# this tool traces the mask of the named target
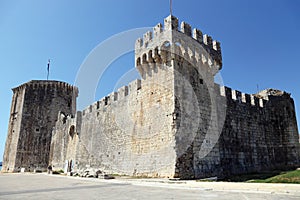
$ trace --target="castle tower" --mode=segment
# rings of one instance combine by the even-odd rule
[[[217,97],[220,89],[214,82],[214,77],[222,67],[222,59],[220,43],[212,40],[212,37],[208,35],[203,35],[201,31],[197,29],[192,29],[190,25],[184,22],[179,25],[176,17],[170,15],[164,21],[164,27],[161,23],[154,27],[152,32],[148,32],[141,38],[136,41],[135,54],[136,67],[145,81],[155,78],[154,82],[161,84],[165,87],[171,89],[172,96],[173,118],[172,126],[175,143],[176,159],[174,176],[183,178],[187,177],[191,178],[196,176],[195,167],[195,161],[201,159],[206,161],[212,159],[208,153],[215,154],[214,159],[215,166],[220,162],[219,157],[219,151],[216,144],[221,131],[221,126],[219,123],[225,114],[226,100]],[[169,71],[167,78],[158,78],[153,75],[164,71]],[[206,173],[208,176],[210,170],[209,168]],[[203,143],[211,144],[206,146]]]
[[[78,96],[78,92],[77,88],[63,82],[57,81],[48,81],[34,80],[12,89],[14,94],[12,100],[9,125],[3,161],[3,166],[2,171],[7,172],[18,172],[24,167],[26,171],[41,170],[46,170],[48,165],[51,139],[52,135],[52,130],[55,125],[59,111],[66,113],[64,114],[74,115],[76,111],[76,97]]]

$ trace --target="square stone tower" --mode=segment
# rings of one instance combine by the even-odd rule
[[[172,82],[167,87],[171,90],[173,102],[171,106],[173,111],[173,118],[172,127],[174,135],[176,156],[174,177],[191,178],[195,177],[195,160],[202,159],[211,160],[216,165],[220,164],[219,151],[216,144],[222,131],[222,120],[224,123],[225,118],[226,98],[219,97],[220,87],[214,83],[214,77],[222,67],[222,59],[220,43],[212,40],[210,36],[202,34],[201,30],[191,28],[189,24],[182,22],[179,28],[178,19],[171,15],[164,19],[164,27],[161,23],[154,27],[152,32],[148,32],[141,38],[136,41],[136,48],[135,54],[136,66],[144,80],[151,79],[153,73],[156,73],[159,68],[170,71],[168,79],[162,80],[154,80],[163,86],[167,81]],[[210,157],[206,155],[210,153]]]

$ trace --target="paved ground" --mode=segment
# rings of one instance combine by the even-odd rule
[[[283,199],[300,200],[300,185],[290,184],[271,184],[239,183],[225,183],[219,182],[215,183],[209,182],[181,181],[169,181],[165,179],[123,179],[105,180],[68,177],[55,175],[37,174],[0,174],[0,199],[10,200],[11,199],[47,199],[51,200],[66,199],[74,200],[89,199],[143,199],[141,200],[155,199],[216,199],[220,200],[225,199],[262,199],[266,200],[271,199]]]

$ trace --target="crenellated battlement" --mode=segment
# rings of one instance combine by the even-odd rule
[[[111,105],[113,103],[119,104],[117,102],[124,99],[131,94],[135,93],[141,89],[142,89],[141,82],[141,80],[137,79],[128,84],[128,86],[124,86],[118,89],[117,92],[113,92],[97,101],[87,107],[82,111],[83,115],[85,115],[106,107]],[[262,91],[257,94],[247,94],[237,90],[234,90],[228,87],[224,86],[220,86],[220,85],[215,83],[214,89],[218,96],[226,97],[226,100],[229,101],[240,102],[238,103],[249,105],[260,108],[263,108],[269,100],[264,96],[259,96],[260,93],[265,92],[265,90]],[[278,96],[280,92],[280,94],[287,94],[283,91],[277,90],[272,89],[272,91],[277,91],[277,94],[269,93],[266,97],[273,96]]]
[[[28,87],[32,89],[48,89],[61,90],[71,93],[69,92],[74,92],[76,97],[78,96],[78,88],[69,84],[65,82],[57,81],[39,80],[32,80],[28,82],[21,85],[17,87],[12,89],[14,93],[15,92],[22,90],[26,87]]]
[[[135,48],[136,66],[140,73],[142,74],[152,69],[151,65],[156,64],[164,64],[177,56],[184,57],[187,61],[196,66],[201,65],[201,66],[206,65],[210,67],[213,75],[222,68],[222,59],[220,43],[212,39],[212,37],[208,35],[203,35],[201,31],[196,28],[192,29],[191,25],[185,22],[181,22],[179,31],[178,20],[175,16],[168,16],[164,21],[164,26],[160,23],[155,26],[152,31],[149,31],[143,35],[143,37],[136,40]]]
[[[240,103],[262,108],[266,105],[270,98],[270,96],[278,96],[282,95],[287,94],[286,92],[278,90],[273,89],[263,90],[256,94],[249,94],[243,93],[237,90],[233,90],[230,88],[225,86],[221,86],[215,83],[215,93],[216,91],[218,96],[219,95],[225,97],[226,97],[227,101],[235,101]]]
[[[160,36],[160,34],[164,32],[165,31],[169,31],[171,30],[183,33],[188,36],[192,38],[201,44],[203,44],[210,48],[213,52],[214,51],[221,53],[221,51],[220,42],[217,41],[212,39],[212,37],[206,34],[203,35],[201,31],[195,27],[192,31],[191,25],[185,22],[181,22],[180,31],[178,28],[178,20],[175,16],[170,16],[166,18],[164,22],[164,26],[160,23],[159,23],[154,27],[153,28],[153,32],[149,31],[143,35],[143,38],[138,38],[136,41],[136,50],[142,48],[147,48],[149,43],[150,42]]]
[[[137,91],[141,89],[141,80],[137,79],[128,84],[128,86],[123,86],[116,91],[118,92],[113,92],[97,101],[87,107],[82,111],[83,115],[85,115],[106,107],[109,106],[114,103],[117,103],[122,100],[126,98],[129,94],[133,94],[137,92]]]
[[[287,93],[283,91],[273,89],[263,90],[256,94],[247,94],[237,90],[234,90],[229,87],[223,86],[218,85],[216,82],[214,86],[217,96],[225,97],[227,101],[231,101],[238,102],[242,104],[250,105],[258,108],[262,108],[266,105],[269,100],[269,96],[277,96],[282,95]],[[113,103],[119,103],[117,102],[126,98],[126,97],[139,91],[142,87],[141,80],[137,79],[128,84],[128,86],[124,86],[118,89],[117,92],[113,92],[90,105],[83,110],[82,113],[84,115],[88,114],[111,105]],[[273,92],[266,93],[266,91],[274,91]],[[262,93],[267,94],[262,97]]]

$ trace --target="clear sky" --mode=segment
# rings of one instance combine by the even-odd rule
[[[46,79],[48,58],[51,58],[51,70],[50,79],[61,80],[73,84],[80,66],[92,50],[103,41],[112,36],[121,32],[135,28],[154,26],[169,15],[169,0],[90,0],[81,1],[67,0],[0,0],[0,100],[0,161],[2,158],[7,132],[12,93],[11,88],[31,80]],[[300,69],[300,1],[294,0],[187,0],[173,0],[173,15],[210,35],[221,43],[223,59],[223,67],[221,74],[225,85],[246,93],[256,93],[257,89],[274,88],[284,90],[292,94],[296,104],[298,116],[300,117],[300,95],[299,91],[300,81],[299,77]],[[129,53],[116,60],[100,80],[95,99],[99,99],[112,91],[118,79],[135,65],[133,53]]]

